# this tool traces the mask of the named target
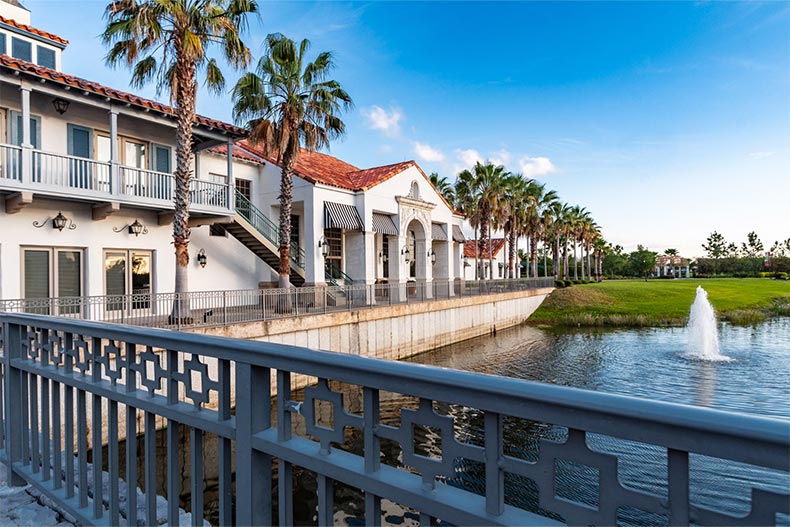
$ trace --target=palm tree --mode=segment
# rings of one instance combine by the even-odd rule
[[[548,246],[553,245],[554,235],[554,224],[555,210],[560,204],[559,198],[556,192],[552,190],[545,194],[543,200],[545,204],[542,209],[541,214],[541,240],[543,244],[543,255],[544,277],[548,277],[548,269],[547,262]],[[557,265],[553,259],[553,273],[556,277],[557,271]]]
[[[502,227],[508,244],[508,267],[507,278],[513,278],[515,273],[515,264],[518,240],[522,230],[522,225],[529,181],[524,179],[520,174],[510,174],[503,180],[503,195],[500,201],[500,214],[495,225],[496,228]]]
[[[435,171],[429,175],[430,181],[436,189],[445,199],[449,204],[454,204],[455,200],[455,193],[452,184],[450,184],[446,177],[440,177]]]
[[[252,140],[261,145],[267,155],[273,155],[281,169],[279,235],[279,288],[290,287],[291,218],[294,169],[302,148],[312,151],[327,147],[331,140],[342,137],[345,131],[345,123],[338,117],[343,110],[349,110],[354,105],[351,98],[336,80],[325,80],[335,65],[331,52],[320,52],[312,62],[305,62],[310,43],[306,38],[297,44],[292,40],[278,33],[267,35],[264,56],[258,61],[256,72],[247,72],[237,83],[233,91],[234,119],[245,122]]]
[[[257,0],[113,0],[106,6],[105,13],[108,23],[102,35],[103,42],[111,47],[105,61],[111,66],[124,64],[132,69],[131,84],[137,88],[155,80],[158,92],[167,90],[174,105],[173,112],[176,119],[176,155],[173,236],[176,258],[175,293],[186,293],[188,289],[190,183],[193,175],[190,166],[192,150],[192,128],[196,117],[197,79],[199,72],[204,74],[206,88],[215,93],[223,93],[224,78],[215,58],[210,58],[208,52],[214,43],[220,48],[222,57],[234,67],[245,68],[251,59],[251,53],[240,37],[240,32],[246,27],[248,14],[258,12]],[[173,307],[173,317],[189,319],[189,304],[187,299],[178,295]]]
[[[493,212],[499,210],[500,202],[504,195],[504,181],[509,174],[502,165],[496,166],[489,162],[484,165],[478,162],[472,171],[465,170],[459,174],[459,178],[466,182],[471,197],[477,201],[476,207],[479,211],[480,243],[484,250],[488,250],[489,267],[493,275],[493,260],[492,247],[490,241],[490,233],[493,217]]]
[[[537,270],[538,254],[537,247],[544,234],[544,211],[553,203],[558,199],[556,192],[552,190],[547,192],[544,185],[540,185],[533,181],[528,197],[529,209],[528,207],[527,225],[529,229],[529,234],[531,271],[532,277],[537,278],[538,273]]]
[[[475,280],[479,280],[478,253],[478,231],[480,224],[480,219],[479,202],[476,196],[475,182],[473,174],[470,171],[466,170],[459,174],[454,187],[455,201],[455,205],[458,210],[466,216],[474,230],[474,273]]]

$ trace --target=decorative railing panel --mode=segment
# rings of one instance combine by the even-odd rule
[[[193,292],[180,294],[170,293],[43,298],[0,300],[0,312],[18,312],[133,325],[181,329],[193,327],[207,327],[303,316],[355,309],[372,308],[397,304],[435,301],[460,296],[475,296],[549,288],[553,286],[553,279],[522,279],[484,282],[466,281],[443,281],[364,285],[345,285],[318,287]],[[173,317],[172,313],[174,305],[189,306],[189,312]]]
[[[3,456],[17,478],[32,483],[83,524],[156,524],[158,470],[166,472],[160,491],[168,496],[167,522],[178,522],[178,496],[184,496],[197,526],[207,513],[214,524],[265,525],[294,525],[294,512],[302,509],[321,526],[334,524],[336,484],[361,491],[358,520],[374,526],[382,523],[382,499],[418,513],[421,526],[440,521],[456,525],[608,525],[621,524],[772,525],[789,512],[790,422],[460,371],[264,343],[29,315],[2,314],[3,340]],[[743,508],[703,503],[695,497],[695,465],[721,482],[746,485]],[[101,470],[90,470],[89,451],[106,453],[110,485],[102,486]],[[644,464],[636,480],[623,477],[621,465],[630,455]],[[139,499],[116,482],[123,476],[127,482],[145,481],[146,493]],[[297,393],[291,389],[295,376],[313,377],[315,384]],[[296,472],[315,474],[315,484],[293,488]],[[470,471],[481,475],[477,487],[466,482]],[[203,493],[209,471],[217,488]],[[120,449],[125,448],[125,476],[120,467]],[[157,448],[157,434],[164,434],[164,448]],[[138,442],[142,442],[141,464],[137,464]],[[747,465],[749,473],[732,468]]]

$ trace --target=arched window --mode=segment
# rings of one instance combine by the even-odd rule
[[[419,186],[417,182],[418,181],[413,181],[410,188],[409,197],[415,199],[419,199],[420,197],[420,193]]]

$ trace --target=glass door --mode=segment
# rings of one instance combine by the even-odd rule
[[[109,315],[115,318],[120,317],[137,316],[151,314],[152,302],[152,252],[135,250],[106,250],[105,255],[105,292],[106,296],[105,307]]]

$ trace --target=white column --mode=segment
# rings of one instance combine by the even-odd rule
[[[311,206],[306,202],[304,208],[304,237],[305,261],[305,285],[310,285],[321,286],[325,285],[325,263],[321,248],[319,248],[319,244],[323,239],[324,226],[323,223],[323,200],[315,200],[315,194],[313,193]]]
[[[21,95],[22,133],[22,153],[22,173],[21,175],[23,184],[32,182],[32,151],[30,123],[30,100],[31,88],[23,84],[20,88]]]
[[[111,193],[117,195],[121,195],[120,182],[120,167],[118,151],[118,132],[117,128],[118,122],[118,110],[114,106],[109,110],[110,122],[110,177]]]
[[[229,209],[235,210],[235,183],[233,171],[233,141],[231,137],[228,137],[227,144],[227,204]]]
[[[389,284],[400,284],[396,291],[391,291],[392,300],[398,302],[406,301],[406,292],[405,285],[408,279],[408,273],[409,265],[405,263],[403,252],[407,246],[407,236],[390,236],[389,241]]]

